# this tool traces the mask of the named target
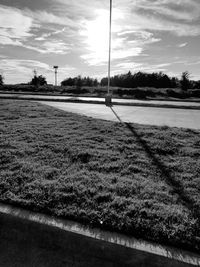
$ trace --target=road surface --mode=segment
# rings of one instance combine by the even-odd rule
[[[111,108],[104,105],[97,104],[69,103],[58,102],[42,101],[38,101],[41,103],[47,105],[66,111],[80,114],[88,116],[95,118],[113,121],[118,121],[135,123],[162,126],[179,127],[195,129],[200,129],[200,110],[181,109],[175,108],[162,108],[148,107],[128,106],[124,106],[116,105]]]
[[[104,231],[87,226],[71,221],[48,216],[43,214],[36,213],[6,205],[0,203],[0,266],[5,267],[25,267],[29,266],[36,267],[100,267],[104,266],[107,267],[122,267],[120,266],[133,267],[143,266],[150,267],[158,267],[162,266],[169,267],[189,267],[200,266],[200,255],[184,251],[137,239],[113,232]]]
[[[57,96],[49,95],[42,95],[26,94],[4,93],[0,93],[0,97],[10,97],[8,98],[14,97],[22,99],[33,99],[56,100],[65,100],[67,101],[72,100],[91,101],[100,102],[104,102],[105,100],[104,98],[96,97],[89,97],[63,96],[55,95]],[[139,105],[139,104],[143,105],[147,104],[148,105],[165,105],[176,106],[181,107],[179,106],[192,107],[196,107],[200,108],[200,102],[179,101],[151,100],[147,100],[129,99],[125,99],[113,98],[112,101],[116,103]]]

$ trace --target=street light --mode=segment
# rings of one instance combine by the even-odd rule
[[[57,74],[58,66],[54,66],[53,68],[55,69],[55,86],[57,86]]]
[[[110,73],[111,57],[111,44],[112,36],[111,38],[112,32],[112,0],[110,0],[110,13],[109,30],[109,49],[108,66],[108,81],[107,94],[105,100],[105,102],[107,106],[111,106],[112,100],[112,98],[110,92]]]

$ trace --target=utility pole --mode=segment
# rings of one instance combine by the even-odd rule
[[[57,74],[58,66],[54,66],[53,68],[55,69],[55,86],[57,86]]]
[[[112,0],[110,0],[110,12],[109,29],[109,48],[108,65],[108,80],[107,95],[105,99],[105,102],[107,106],[111,106],[112,104],[112,97],[110,93],[110,71],[111,65],[110,67],[111,63],[111,49],[112,33]]]

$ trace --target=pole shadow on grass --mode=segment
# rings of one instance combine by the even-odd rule
[[[172,188],[174,193],[176,193],[179,197],[181,201],[192,213],[194,217],[199,219],[200,217],[200,212],[196,206],[196,204],[191,197],[187,195],[181,183],[175,179],[175,178],[171,173],[169,169],[165,165],[155,154],[146,141],[138,134],[136,130],[131,123],[125,122],[123,122],[119,116],[113,108],[111,106],[111,110],[116,117],[119,121],[121,123],[126,126],[136,139],[138,143],[142,146],[148,157],[149,157],[160,172],[162,176],[165,180],[168,185]]]

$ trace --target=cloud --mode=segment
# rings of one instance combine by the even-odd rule
[[[36,11],[32,11],[28,9],[25,9],[23,12],[35,22],[35,25],[45,24],[49,25],[50,24],[55,24],[65,26],[70,26],[74,28],[76,25],[73,20],[66,16],[60,17],[62,16],[58,16],[50,12],[40,10]]]
[[[108,1],[102,0],[103,1],[99,0],[89,1],[87,4],[85,0],[73,1],[59,0],[55,0],[52,4],[52,9],[59,14],[64,17],[68,17],[73,18],[73,22],[77,22],[83,20],[83,19],[87,19],[89,20],[95,17],[95,10],[105,9],[105,7],[108,11],[108,5],[109,7]]]
[[[134,13],[131,15],[130,13],[128,20],[126,21],[131,23],[127,23],[125,27],[126,30],[143,30],[147,31],[147,30],[151,31],[164,32],[169,32],[174,34],[178,36],[196,36],[200,34],[200,28],[195,25],[187,24],[178,22],[174,22],[169,20],[167,20],[163,17],[146,15],[147,14],[140,14]]]
[[[127,14],[127,20],[131,21],[131,13],[132,15],[132,26],[137,29],[149,30],[164,31],[168,31],[175,34],[179,36],[195,36],[200,34],[200,30],[198,25],[199,21],[200,5],[197,1],[193,0],[179,0],[175,2],[171,0],[153,0],[155,1],[147,0],[134,0],[131,5],[129,2],[129,7],[131,11],[126,10]],[[131,24],[128,23],[130,27]]]
[[[33,40],[33,37],[41,31],[42,27],[41,22],[49,23],[49,22],[54,23],[65,24],[69,22],[69,20],[62,18],[56,16],[45,11],[33,12],[27,9],[24,10],[20,10],[16,8],[4,6],[0,5],[0,14],[1,12],[0,21],[0,44],[4,46],[7,45],[17,46],[32,50],[42,54],[52,53],[57,54],[65,54],[69,52],[70,48],[69,44],[62,40],[53,39],[52,37],[60,34],[64,32],[66,28],[59,29],[52,31],[52,30]],[[35,30],[33,35],[33,30]]]
[[[12,38],[25,38],[31,36],[30,31],[33,22],[31,18],[25,15],[19,10],[15,8],[12,8],[0,5],[0,14],[1,12],[0,21],[0,35],[3,35]]]
[[[66,29],[66,27],[62,28],[61,30],[53,31],[49,33],[45,33],[41,35],[43,36],[37,37],[34,39],[38,41],[43,41],[52,36],[57,35],[64,32]]]
[[[0,5],[0,15],[1,13],[0,20],[0,44],[7,45],[21,45],[21,40],[24,40],[33,35],[29,32],[31,31],[32,23],[33,23],[32,19],[23,14],[21,11],[15,8],[8,7]]]
[[[115,60],[123,59],[131,57],[138,56],[142,53],[142,48],[138,47],[132,48],[125,47],[127,48],[116,49],[112,52],[111,57],[112,57],[112,61]],[[108,60],[108,53],[96,54],[96,52],[92,52],[94,53],[90,53],[83,55],[81,55],[81,58],[85,60],[89,65],[94,66],[102,66],[107,64]]]
[[[126,38],[125,40],[130,44],[144,47],[146,45],[158,42],[162,41],[161,40],[161,38],[155,38],[153,33],[150,32],[137,30],[137,31],[123,31],[118,34],[120,36],[126,36]]]
[[[65,43],[61,41],[53,40],[55,41],[46,42],[42,44],[44,45],[42,45],[44,48],[45,53],[50,53],[61,54],[65,54],[72,48],[70,47]]]
[[[32,69],[37,68],[48,70],[50,69],[49,65],[45,63],[39,61],[33,60],[26,60],[8,59],[4,59],[0,61],[0,68],[6,70],[10,71],[12,70],[16,71],[17,68],[18,72],[20,70],[28,70]]]
[[[200,64],[200,60],[196,60],[198,61],[188,62],[187,62],[184,64],[190,66],[193,65],[199,65]]]
[[[186,42],[184,43],[182,43],[178,45],[179,48],[183,48],[183,47],[187,46],[188,43]]]
[[[142,65],[142,63],[127,62],[122,62],[124,63],[118,63],[116,66],[116,68],[120,68],[120,70],[122,69],[131,70],[137,68],[137,69],[141,67]]]
[[[153,0],[155,1],[147,0],[136,0],[135,2],[134,0],[134,5],[137,10],[144,13],[145,13],[146,10],[149,14],[156,16],[160,15],[171,20],[172,19],[176,20],[188,21],[190,22],[199,19],[200,6],[198,2],[195,0],[189,0],[191,1],[185,0],[180,0],[176,1],[172,0]]]
[[[22,44],[19,40],[13,39],[5,36],[1,36],[0,34],[0,44],[3,45],[11,45],[18,46],[22,46]]]
[[[64,66],[59,67],[59,71],[58,69],[59,73],[63,74],[67,75],[65,74],[72,75],[76,70],[76,68],[68,65],[64,65]]]
[[[62,54],[67,54],[71,46],[63,40],[53,39],[52,36],[59,35],[65,31],[65,27],[61,29],[51,30],[39,37],[36,36],[44,29],[49,29],[49,24],[66,25],[70,25],[74,27],[75,23],[71,19],[62,17],[62,18],[48,12],[44,11],[31,11],[28,9],[20,10],[16,8],[0,5],[0,14],[1,12],[0,21],[0,44],[4,45],[20,46],[43,54],[47,53]],[[33,39],[34,35],[36,37]]]
[[[22,45],[24,48],[36,51],[42,54],[51,54],[49,53],[58,54],[67,54],[71,50],[71,46],[67,44],[60,40],[52,40],[48,41],[43,42],[45,43],[34,45],[36,46],[26,45]]]
[[[67,71],[72,71],[77,69],[68,65],[65,65],[60,68],[60,69],[62,72]]]

